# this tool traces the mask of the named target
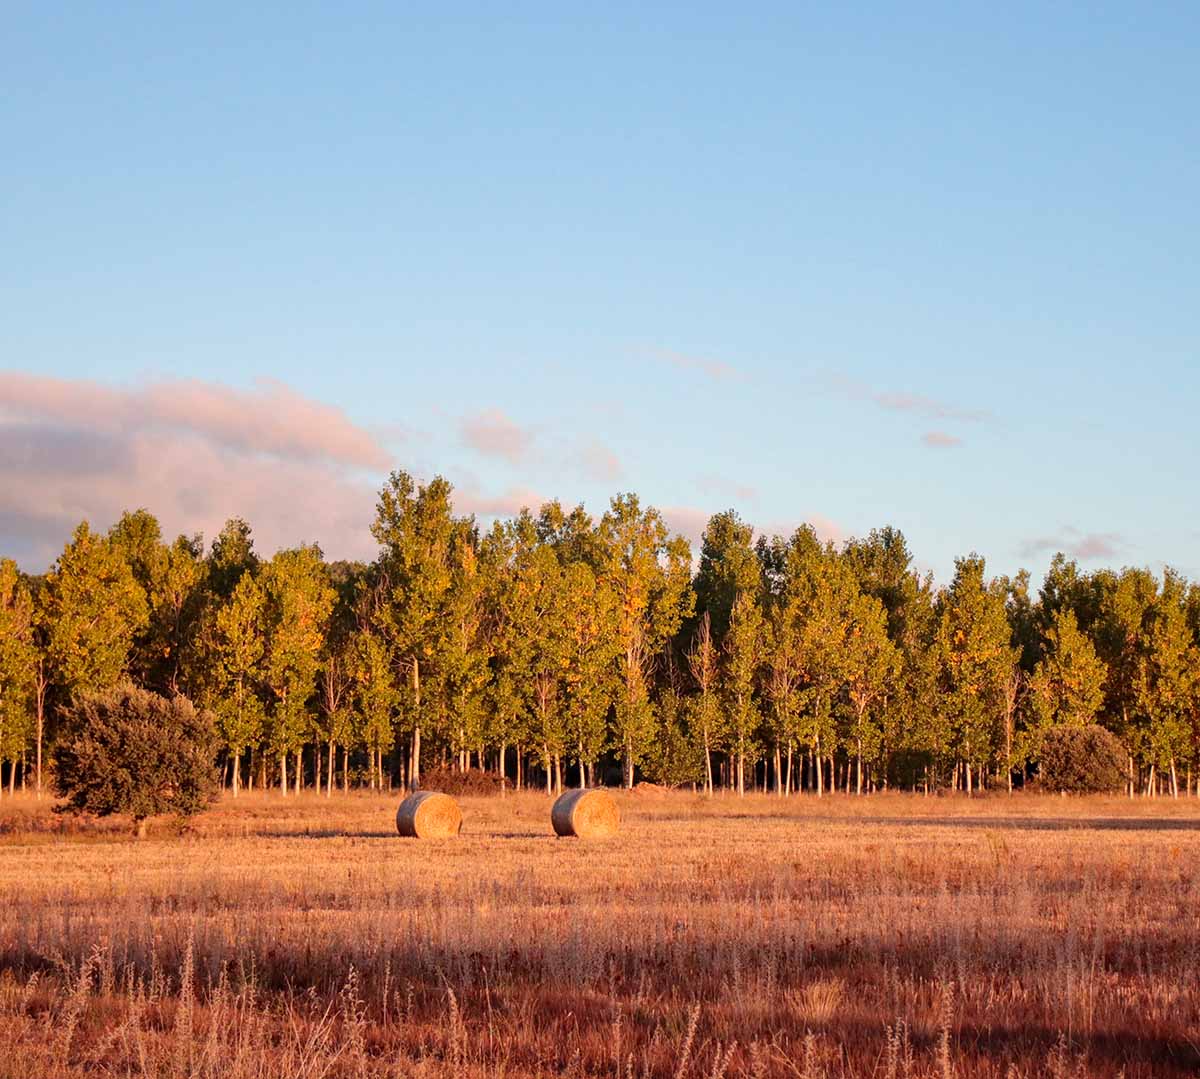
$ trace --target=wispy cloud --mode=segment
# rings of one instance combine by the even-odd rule
[[[682,370],[697,372],[717,381],[744,381],[747,377],[745,373],[736,367],[724,361],[681,353],[671,350],[659,348],[648,349],[649,354],[662,362]]]
[[[463,444],[484,455],[502,458],[513,464],[521,463],[526,457],[534,441],[533,432],[519,425],[500,409],[492,408],[464,418],[460,424],[460,434]]]
[[[1056,534],[1030,538],[1021,545],[1020,553],[1024,557],[1036,557],[1049,553],[1060,552],[1082,561],[1117,558],[1126,549],[1126,540],[1117,532],[1084,532],[1073,526],[1065,526]]]
[[[758,489],[751,485],[726,479],[714,474],[707,474],[699,478],[698,486],[704,493],[724,498],[728,497],[743,502],[756,502],[759,497]]]
[[[582,446],[577,456],[580,469],[587,478],[600,482],[615,482],[623,476],[624,470],[619,459],[613,450],[598,440],[593,440]]]
[[[921,442],[924,446],[937,449],[955,448],[963,446],[963,439],[943,431],[934,430],[924,433],[921,437]]]
[[[281,383],[262,381],[249,391],[193,380],[161,381],[133,387],[114,387],[87,380],[49,379],[21,372],[2,372],[0,378],[0,526],[6,553],[31,570],[42,570],[54,559],[73,526],[86,517],[95,527],[107,528],[124,510],[144,506],[159,516],[166,533],[215,533],[229,516],[242,515],[252,521],[259,550],[267,551],[305,541],[320,541],[331,557],[370,557],[375,547],[369,533],[378,476],[392,462],[375,437],[336,408],[305,397]]]
[[[992,422],[996,415],[990,410],[964,407],[921,393],[879,389],[838,373],[831,373],[824,378],[829,388],[850,398],[868,401],[885,410],[912,414],[931,419],[975,423]]]

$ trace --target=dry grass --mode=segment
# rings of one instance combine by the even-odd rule
[[[619,795],[622,835],[600,846],[555,839],[544,795],[464,800],[462,836],[414,845],[395,836],[396,796],[248,796],[224,802],[180,834],[161,821],[142,844],[129,840],[121,824],[78,827],[21,798],[0,802],[0,1046],[0,1075],[254,1076],[875,1076],[1194,1075],[1200,1066],[1200,910],[1197,906],[1200,806],[1187,802],[1026,798],[716,798],[636,793]]]

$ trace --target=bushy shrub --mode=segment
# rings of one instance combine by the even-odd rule
[[[449,768],[435,768],[421,774],[420,785],[421,789],[441,792],[453,796],[486,796],[500,793],[502,786],[501,777],[494,773],[472,768],[465,772],[454,771]]]
[[[1120,790],[1125,786],[1127,755],[1121,742],[1105,728],[1095,724],[1079,727],[1053,727],[1046,732],[1042,741],[1039,772],[1040,783],[1045,789],[1056,792],[1079,793],[1107,793]]]
[[[53,755],[55,788],[66,800],[64,811],[97,815],[124,814],[132,818],[138,835],[143,835],[145,819],[165,812],[187,817],[199,811],[216,798],[217,782],[215,766],[216,736],[212,714],[196,710],[190,701],[180,696],[169,699],[126,683],[108,692],[81,695],[67,712]]]

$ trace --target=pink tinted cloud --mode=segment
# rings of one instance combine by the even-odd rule
[[[340,409],[305,397],[276,380],[259,379],[250,391],[194,379],[157,380],[138,387],[114,387],[90,380],[69,380],[11,371],[0,373],[0,414],[14,420],[126,435],[155,432],[176,435],[191,434],[233,450],[331,462],[377,470],[388,467],[389,455],[371,433],[351,421]]]
[[[921,443],[926,447],[939,449],[960,447],[964,444],[961,438],[939,430],[925,432],[921,437]]]
[[[1072,558],[1084,561],[1118,558],[1126,547],[1125,539],[1117,532],[1096,532],[1086,533],[1073,526],[1065,526],[1057,534],[1031,538],[1021,546],[1022,557],[1035,557],[1053,552],[1061,552]]]
[[[158,517],[167,535],[199,532],[211,537],[230,516],[244,516],[254,528],[257,549],[268,554],[280,547],[315,541],[332,557],[371,558],[375,546],[369,532],[375,497],[375,486],[328,462],[239,453],[190,433],[136,432],[128,436],[107,434],[84,436],[57,428],[21,426],[0,429],[5,444],[15,437],[24,459],[0,478],[0,517],[23,565],[38,571],[54,559],[74,526],[83,518],[104,530],[125,510],[144,506]]]
[[[698,557],[705,528],[714,511],[692,506],[663,507],[661,513],[670,530],[684,536],[691,543],[694,557]],[[808,523],[821,541],[840,542],[845,536],[844,530],[835,522],[821,514],[810,514],[801,522],[782,522],[766,523],[760,527],[753,522],[756,536],[760,535],[790,537],[801,523]]]
[[[711,379],[719,381],[734,380],[743,380],[747,377],[742,371],[727,362],[685,354],[665,349],[656,348],[649,350],[651,354],[661,361],[682,370],[699,372]]]
[[[595,440],[584,445],[577,454],[581,471],[587,478],[601,482],[614,482],[620,479],[624,472],[621,462],[613,450],[599,441]]]
[[[337,409],[310,399],[277,382],[261,381],[249,392],[195,380],[170,380],[132,387],[111,387],[89,380],[52,379],[22,373],[0,372],[0,474],[0,531],[6,551],[31,570],[42,570],[56,557],[75,524],[86,518],[95,528],[107,529],[124,510],[145,507],[158,516],[166,535],[200,532],[211,537],[230,516],[244,516],[254,528],[257,548],[265,553],[301,542],[318,541],[330,557],[371,558],[375,547],[369,532],[379,475],[391,462],[373,435]]]
[[[722,497],[730,497],[742,502],[756,502],[759,497],[758,489],[751,485],[729,480],[713,474],[709,474],[700,478],[698,482],[700,489],[706,493]]]
[[[493,408],[464,418],[460,424],[460,435],[463,443],[472,449],[487,456],[499,457],[515,464],[524,460],[534,440],[533,433],[515,422],[501,410]]]
[[[518,515],[522,509],[529,509],[535,513],[549,499],[532,489],[518,487],[510,488],[499,495],[488,495],[473,484],[462,487],[456,487],[452,496],[455,510],[458,514],[472,514],[485,519],[512,517]]]
[[[667,506],[660,510],[664,521],[672,534],[682,535],[690,543],[694,558],[698,557],[704,530],[712,514],[708,510],[687,506]]]
[[[921,393],[882,390],[839,374],[831,374],[822,379],[834,390],[852,398],[869,401],[886,410],[914,414],[937,420],[983,423],[994,420],[996,416],[989,410],[962,407]]]

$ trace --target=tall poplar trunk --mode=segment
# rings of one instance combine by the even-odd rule
[[[420,779],[421,727],[421,711],[419,661],[415,656],[412,662],[412,683],[414,696],[415,719],[412,740],[409,789],[415,790],[419,787]]]
[[[713,792],[713,774],[712,761],[709,732],[706,724],[704,731],[705,780],[705,793],[711,795]]]
[[[334,741],[331,737],[328,746],[327,778],[326,787],[326,797],[332,797],[334,781],[334,766],[336,751],[336,746]]]
[[[232,785],[232,793],[234,798],[238,797],[240,785],[240,752],[231,754],[233,766]]]
[[[43,786],[43,754],[45,719],[45,696],[48,685],[48,679],[45,673],[45,660],[39,656],[38,662],[35,689],[36,723],[36,796],[40,800],[42,796]]]
[[[287,797],[288,791],[287,754],[285,750],[280,753],[280,768],[281,796]]]

